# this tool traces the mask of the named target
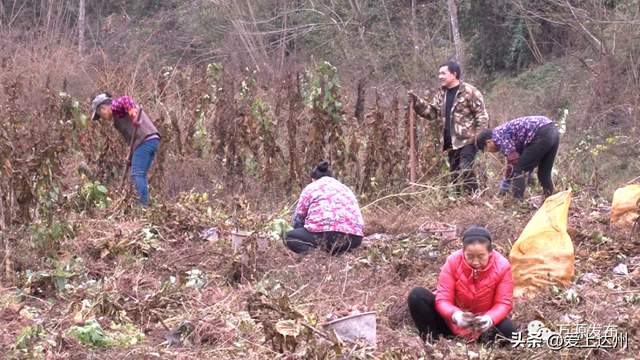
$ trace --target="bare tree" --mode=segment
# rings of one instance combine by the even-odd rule
[[[416,0],[411,0],[411,14],[412,26],[415,26],[416,16]]]
[[[416,0],[411,0],[411,21],[410,25],[411,29],[410,29],[412,37],[413,45],[413,51],[414,61],[416,64],[419,57],[419,49],[417,43],[418,35],[417,31],[416,14]],[[391,28],[391,24],[389,20],[390,29]]]
[[[256,20],[250,0],[247,0],[246,2],[253,25],[254,28],[256,33],[260,33],[257,25],[258,24]],[[263,61],[265,66],[268,58],[266,51],[266,48],[263,42],[262,37],[263,36],[258,35],[257,37],[263,58]]]
[[[281,54],[279,70],[281,71],[284,65],[284,60],[286,52],[287,32],[287,22],[288,18],[287,13],[287,3],[286,0],[283,5],[284,5],[283,31],[280,41],[280,48]]]
[[[83,56],[85,52],[85,39],[86,19],[85,15],[86,15],[86,0],[79,0],[79,15],[78,28],[79,35],[78,40],[79,50],[79,56]]]
[[[54,1],[53,0],[49,0],[48,2],[47,17],[47,31],[49,28],[52,17],[53,9],[53,5]]]
[[[358,0],[349,0],[349,2],[357,22],[361,24],[362,24],[363,20],[362,14],[361,10],[360,5],[358,2]]]
[[[509,0],[521,14],[523,18],[532,23],[546,22],[551,24],[566,26],[585,40],[599,56],[605,56],[613,52],[613,45],[607,45],[607,37],[614,41],[619,25],[637,26],[635,17],[626,16],[622,13],[609,10],[596,1],[575,5],[567,0],[547,0],[537,6],[527,1],[519,0]]]
[[[570,12],[575,23],[573,24],[567,22],[567,25],[571,26],[575,30],[579,31],[585,39],[594,49],[594,50],[602,55],[607,55],[607,50],[602,41],[597,38],[585,27],[584,22],[580,19],[576,13],[575,8],[566,0],[566,5]]]
[[[452,30],[454,43],[456,52],[455,60],[463,67],[464,61],[464,46],[461,39],[459,31],[457,13],[457,8],[455,0],[447,0],[451,26]]]

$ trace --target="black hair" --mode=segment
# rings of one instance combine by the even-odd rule
[[[311,178],[317,180],[323,177],[327,176],[332,177],[331,173],[329,169],[329,164],[327,161],[323,161],[321,162],[315,166],[311,173]]]
[[[485,228],[476,226],[472,226],[464,232],[463,237],[463,248],[465,248],[469,245],[475,244],[477,243],[486,245],[489,252],[493,251],[491,233]]]
[[[442,64],[440,67],[447,66],[448,70],[452,73],[456,73],[456,79],[460,80],[461,76],[461,68],[459,64],[454,61],[451,61],[451,60]]]
[[[476,146],[478,150],[483,151],[485,150],[487,140],[492,140],[493,136],[493,131],[489,129],[485,128],[486,129],[482,129],[476,137],[475,142],[476,140]]]

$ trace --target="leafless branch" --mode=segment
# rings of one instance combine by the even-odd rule
[[[567,0],[566,4],[571,13],[574,20],[577,24],[583,37],[586,39],[597,52],[603,55],[607,55],[607,49],[604,48],[602,41],[596,38],[584,25],[580,20],[576,14],[575,10]]]

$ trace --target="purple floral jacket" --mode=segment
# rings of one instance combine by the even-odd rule
[[[530,116],[515,119],[498,126],[492,131],[492,139],[494,143],[507,159],[507,167],[505,173],[505,179],[509,178],[514,166],[517,164],[524,149],[532,140],[539,128],[554,121],[544,116]]]

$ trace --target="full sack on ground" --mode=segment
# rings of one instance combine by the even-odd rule
[[[529,222],[514,245],[510,254],[511,267],[515,283],[514,296],[520,296],[524,294],[531,295],[537,291],[549,285],[550,279],[559,287],[568,287],[574,275],[574,250],[571,238],[567,232],[568,212],[571,201],[571,189],[547,198],[543,205]]]

